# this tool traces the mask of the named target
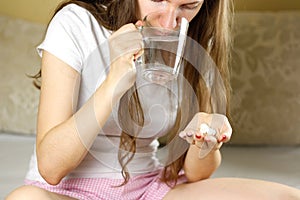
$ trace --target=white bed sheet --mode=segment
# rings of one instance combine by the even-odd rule
[[[300,147],[230,147],[225,145],[222,149],[223,159],[222,163],[220,167],[212,177],[239,177],[259,179],[273,181],[286,184],[300,189]],[[34,138],[33,136],[25,136],[0,133],[0,158],[1,162],[0,169],[0,199],[4,199],[7,194],[15,188],[23,184],[23,180],[28,167],[29,158],[33,150]]]

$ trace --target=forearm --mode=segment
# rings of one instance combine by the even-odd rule
[[[48,131],[43,138],[37,145],[37,153],[39,169],[42,176],[51,184],[56,184],[72,170],[78,166],[87,153],[95,138],[111,113],[112,105],[115,101],[111,93],[111,85],[105,81],[104,82],[82,108],[68,119]]]
[[[208,178],[209,178],[212,174],[219,166],[221,162],[221,155],[219,150],[213,150],[205,157],[201,159],[199,157],[199,151],[202,151],[198,147],[194,145],[190,145],[185,159],[184,168],[185,174],[189,182],[193,182]]]

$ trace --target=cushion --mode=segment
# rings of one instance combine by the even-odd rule
[[[42,37],[45,29],[45,25],[33,23],[18,19],[11,18],[6,16],[0,15],[0,67],[1,71],[0,78],[0,131],[4,132],[24,134],[35,134],[37,109],[39,92],[32,84],[32,80],[26,75],[33,75],[38,71],[40,60],[35,50],[35,46],[38,44]]]
[[[232,105],[232,114],[234,122],[234,133],[231,144],[278,144],[285,145],[300,144],[300,81],[299,77],[300,73],[300,12],[278,12],[274,13],[262,12],[239,12],[235,18],[235,39],[233,55],[232,72],[232,86],[233,90]]]

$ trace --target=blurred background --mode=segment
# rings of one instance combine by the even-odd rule
[[[233,97],[231,102],[234,133],[231,144],[285,144],[289,145],[300,144],[300,121],[298,116],[300,112],[300,84],[297,76],[300,72],[300,47],[299,43],[300,37],[300,0],[234,0],[235,10],[235,24],[233,32],[235,39],[233,47],[233,56],[231,68],[232,74]],[[35,51],[35,46],[42,40],[47,24],[60,0],[0,0],[0,57],[1,76],[0,85],[1,102],[0,113],[0,130],[20,134],[33,134],[35,130],[35,120],[38,96],[38,91],[33,88],[30,80],[23,74],[34,74],[39,68],[39,59]]]

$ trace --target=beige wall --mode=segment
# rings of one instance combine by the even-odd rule
[[[235,4],[235,7],[237,11],[242,10],[252,10],[271,11],[290,10],[300,10],[300,1],[298,0],[233,0]]]
[[[49,19],[58,3],[63,0],[0,0],[0,14],[10,15],[10,16],[22,18],[28,20],[42,23],[46,23]],[[294,9],[300,10],[300,1],[298,0],[238,0],[234,0],[235,4],[236,10],[266,10],[266,11],[270,10],[274,11],[283,10],[296,10]]]
[[[50,18],[55,8],[62,0],[0,0],[0,14],[3,14],[28,20],[41,23],[46,23]]]

